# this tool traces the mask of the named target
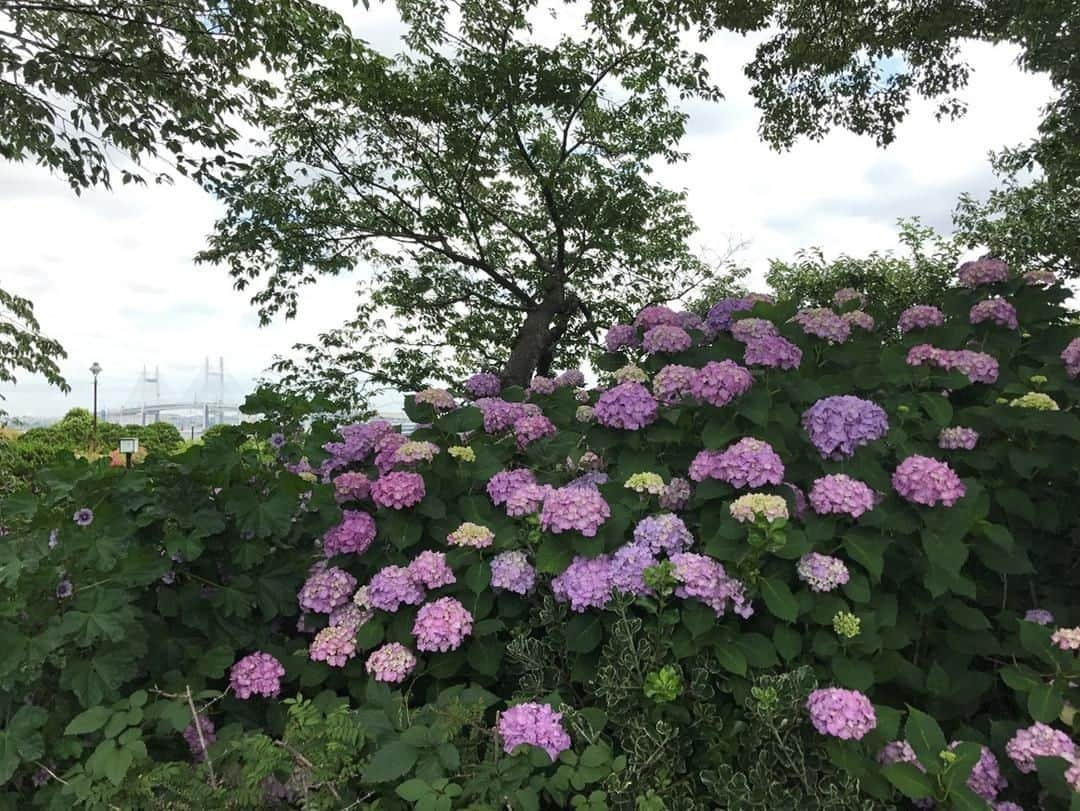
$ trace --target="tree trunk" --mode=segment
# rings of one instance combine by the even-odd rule
[[[568,302],[562,288],[549,291],[539,305],[529,312],[515,339],[511,353],[500,375],[504,384],[527,387],[542,360],[546,357],[549,367],[555,345],[564,330],[554,330],[552,325],[560,315],[569,310]]]

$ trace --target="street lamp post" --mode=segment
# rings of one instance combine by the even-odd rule
[[[92,419],[93,430],[96,436],[98,410],[97,405],[98,374],[102,371],[102,367],[95,361],[90,368],[93,378],[93,421]]]

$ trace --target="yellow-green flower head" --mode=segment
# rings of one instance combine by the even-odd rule
[[[463,462],[474,462],[476,459],[475,451],[471,447],[463,446],[452,446],[447,450],[451,457]]]
[[[907,413],[911,410],[908,406],[902,404],[897,407],[897,411],[900,413]]]
[[[641,472],[630,475],[625,484],[625,487],[639,493],[657,495],[661,494],[665,488],[665,483],[660,475],[652,472]]]
[[[861,621],[857,616],[849,612],[843,611],[838,611],[833,618],[833,627],[835,632],[839,635],[849,639],[857,636],[860,632]]]
[[[1055,411],[1059,410],[1058,404],[1047,394],[1040,392],[1030,392],[1022,396],[1013,400],[1008,404],[1012,407],[1017,407],[1028,408],[1047,411]]]
[[[644,370],[634,364],[629,364],[613,372],[613,376],[617,383],[622,383],[632,381],[642,383],[648,381],[648,375]]]
[[[1001,397],[997,397],[995,401],[997,404],[1007,404],[1008,402],[1007,398]]]
[[[494,533],[487,527],[470,522],[464,522],[456,530],[447,536],[447,542],[453,546],[480,548],[490,547],[494,540]]]
[[[315,473],[311,471],[305,471],[298,474],[300,478],[308,482],[312,483],[316,481],[317,477]]]
[[[732,503],[729,508],[731,514],[738,522],[751,522],[761,516],[769,522],[789,517],[786,501],[781,496],[759,493],[752,493],[741,496]]]
[[[595,420],[595,416],[593,407],[588,405],[581,405],[576,408],[575,417],[578,422],[587,423],[593,422]]]
[[[1032,384],[1036,385],[1040,385],[1046,383],[1048,379],[1045,375],[1032,375],[1029,379]]]

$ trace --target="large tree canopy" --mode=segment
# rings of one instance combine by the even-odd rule
[[[16,383],[16,371],[23,371],[42,374],[48,382],[67,392],[70,388],[60,373],[56,360],[67,356],[60,344],[42,334],[30,301],[0,289],[0,383]]]
[[[342,332],[324,336],[324,343],[349,347],[358,366],[401,383],[459,374],[467,368],[500,368],[507,381],[526,382],[534,372],[577,361],[598,341],[597,329],[628,317],[647,303],[677,299],[714,275],[687,247],[695,227],[684,206],[684,195],[649,181],[653,161],[681,159],[676,149],[686,118],[669,104],[668,89],[711,95],[698,59],[674,49],[661,67],[653,54],[599,36],[542,43],[527,24],[531,2],[475,2],[452,33],[439,3],[404,1],[398,4],[410,28],[409,53],[389,59],[354,41],[338,40],[318,61],[290,76],[282,101],[261,117],[269,136],[245,173],[227,174],[215,189],[229,207],[201,259],[226,264],[240,289],[259,282],[254,298],[264,319],[296,310],[298,288],[322,275],[346,272],[360,260],[369,266],[357,318]]]

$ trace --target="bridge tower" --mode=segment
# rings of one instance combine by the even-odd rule
[[[223,421],[224,389],[224,366],[223,357],[219,356],[216,372],[212,369],[208,355],[204,360],[204,390],[207,400],[203,406],[203,432],[210,428],[211,396],[211,380],[216,377],[216,389],[213,401],[219,422]]]
[[[146,426],[148,384],[153,384],[153,398],[152,402],[156,404],[160,402],[160,380],[159,367],[155,366],[153,377],[148,375],[146,366],[144,364],[139,384],[141,397],[140,414],[141,425]]]

